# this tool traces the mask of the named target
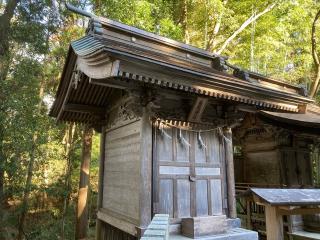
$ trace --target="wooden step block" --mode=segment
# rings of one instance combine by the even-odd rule
[[[200,217],[186,218],[182,219],[181,225],[181,229],[182,235],[187,236],[185,237],[196,238],[202,236],[210,235],[219,234],[225,233],[227,230],[227,224],[226,217],[227,216],[224,215],[220,216],[214,216]]]

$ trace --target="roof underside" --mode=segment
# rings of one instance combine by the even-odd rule
[[[84,123],[97,122],[108,105],[108,100],[115,89],[128,89],[134,86],[147,86],[159,88],[200,95],[253,106],[270,111],[298,112],[301,106],[305,106],[313,101],[303,95],[300,88],[277,80],[271,79],[252,73],[248,73],[245,78],[240,78],[221,70],[224,66],[220,64],[221,59],[209,52],[165,38],[106,19],[99,18],[92,21],[88,35],[72,43],[68,55],[55,101],[50,114],[59,120],[83,122]]]

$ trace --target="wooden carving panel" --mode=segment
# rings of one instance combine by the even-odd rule
[[[169,214],[171,218],[180,218],[215,215],[224,215],[224,209],[223,202],[224,196],[224,165],[222,160],[224,157],[223,145],[218,132],[213,131],[199,134],[195,132],[184,131],[174,128],[166,127],[162,130],[158,130],[157,125],[154,129],[153,153],[154,171],[153,190],[154,208],[154,213],[165,213]]]

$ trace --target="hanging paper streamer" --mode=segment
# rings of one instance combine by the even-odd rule
[[[220,136],[224,138],[223,139],[230,143],[232,143],[232,141],[226,137],[223,133],[222,128],[219,127],[218,129],[219,133]]]
[[[166,137],[170,139],[172,139],[172,137],[166,132],[164,128],[164,124],[161,122],[160,121],[159,127],[160,133],[161,135]]]
[[[178,139],[180,143],[189,147],[191,146],[187,140],[183,137],[181,129],[179,129],[178,134]]]
[[[164,126],[165,126],[177,129],[178,131],[177,137],[180,143],[189,147],[190,147],[190,145],[188,141],[184,138],[181,131],[182,130],[181,128],[166,121],[164,121],[159,118],[157,119],[159,122],[159,129],[161,133],[161,135],[165,136],[170,139],[172,139],[172,137],[165,131]],[[232,143],[232,140],[228,138],[223,134],[222,128],[221,126],[215,128],[203,130],[183,129],[184,130],[188,132],[193,132],[198,133],[197,137],[199,145],[203,148],[205,148],[207,147],[204,143],[201,137],[201,133],[206,132],[218,132],[219,136],[223,138],[226,142]]]
[[[198,143],[201,149],[206,149],[207,147],[204,143],[204,142],[201,136],[201,132],[199,132],[198,131],[197,136]]]

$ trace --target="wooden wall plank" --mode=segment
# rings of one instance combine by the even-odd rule
[[[140,215],[139,211],[140,207],[140,163],[141,159],[140,157],[141,153],[140,146],[141,142],[140,137],[141,121],[136,121],[115,129],[106,132],[105,156],[106,156],[105,161],[103,196],[103,202],[102,207],[113,211],[128,217],[128,219],[133,219],[134,224],[139,224],[140,219]]]

